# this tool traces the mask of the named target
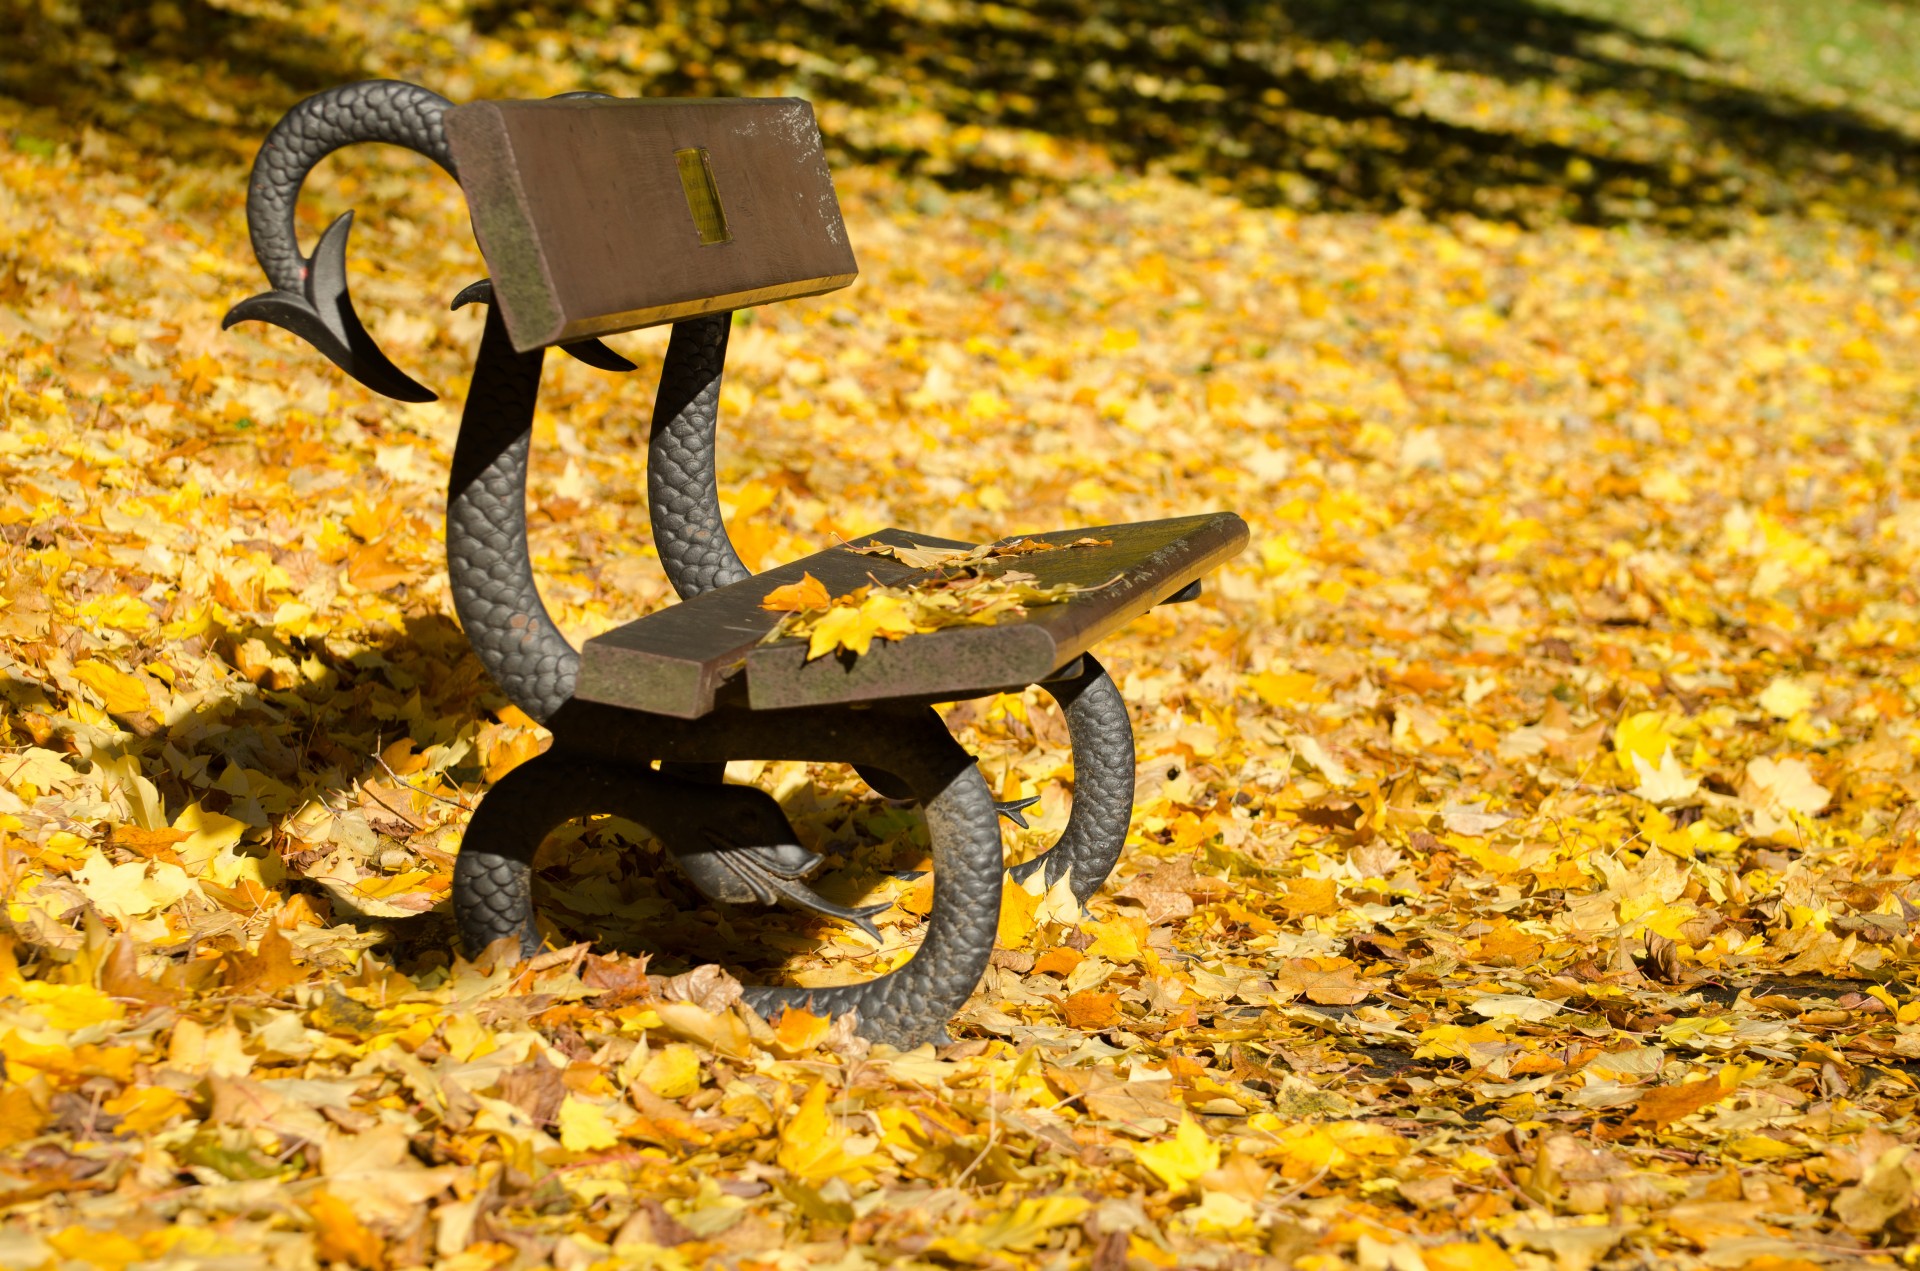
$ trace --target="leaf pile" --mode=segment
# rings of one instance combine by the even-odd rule
[[[856,290],[740,314],[722,396],[721,491],[742,558],[758,570],[891,526],[973,542],[1219,508],[1244,514],[1255,540],[1192,604],[1148,613],[1099,649],[1131,707],[1140,757],[1126,856],[1081,913],[1064,890],[1009,885],[982,989],[953,1023],[955,1044],[909,1054],[791,1011],[761,1020],[741,1008],[734,977],[828,985],[882,972],[917,946],[932,902],[919,815],[868,790],[845,767],[750,760],[728,767],[775,794],[839,903],[888,901],[877,942],[843,924],[705,905],[638,826],[601,818],[552,835],[534,859],[550,951],[456,959],[444,906],[460,838],[476,801],[546,742],[472,657],[452,619],[437,526],[478,319],[443,302],[482,273],[453,183],[379,147],[329,160],[302,214],[305,239],[351,205],[359,210],[353,277],[369,327],[400,364],[455,395],[423,406],[373,400],[284,334],[217,326],[226,306],[259,288],[243,223],[246,161],[302,75],[401,73],[461,98],[581,87],[587,75],[538,14],[503,35],[470,9],[103,8],[96,28],[33,9],[86,54],[89,113],[0,96],[0,1266],[1300,1267],[1446,1271],[1883,1265],[1908,1254],[1920,1228],[1920,272],[1908,243],[1868,223],[1730,216],[1722,237],[1256,208],[1164,176],[1076,178],[1059,198],[945,192],[894,165],[849,165],[836,175],[863,280]],[[548,367],[529,479],[535,565],[550,609],[576,641],[672,601],[648,539],[642,436],[664,345],[660,332],[623,337],[630,377]],[[1036,798],[1009,858],[1025,859],[1066,826],[1075,777],[1056,703],[1035,689],[948,707],[946,720],[1004,800]],[[226,31],[232,56],[166,76],[168,43]],[[926,144],[1012,146],[1002,133],[947,141],[946,118],[928,108]]]

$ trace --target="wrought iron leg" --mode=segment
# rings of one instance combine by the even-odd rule
[[[1090,655],[1086,655],[1084,672],[1076,679],[1045,684],[1061,705],[1067,719],[1076,783],[1068,825],[1051,848],[1012,869],[1014,879],[1023,882],[1040,870],[1048,887],[1069,876],[1072,893],[1083,907],[1105,882],[1120,856],[1130,824],[1135,784],[1133,734],[1123,698],[1104,668]]]
[[[534,719],[546,722],[572,696],[580,659],[549,616],[535,586],[526,529],[525,489],[532,423],[545,351],[515,352],[496,306],[490,306],[456,447],[449,482],[446,533],[451,588],[461,623],[479,658],[510,700]],[[455,305],[480,297],[477,286],[464,292]]]
[[[724,313],[675,323],[670,337],[651,424],[648,463],[650,517],[657,551],[672,585],[682,599],[752,577],[730,543],[718,503],[715,436],[719,398],[732,314]]]

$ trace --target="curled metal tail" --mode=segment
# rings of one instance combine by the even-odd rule
[[[345,250],[353,213],[342,214],[325,232],[311,257],[300,255],[294,211],[305,178],[318,163],[335,150],[365,141],[399,145],[430,158],[450,174],[456,173],[441,118],[452,103],[419,85],[381,80],[345,85],[307,98],[287,113],[270,133],[253,165],[248,194],[248,227],[254,251],[273,289],[240,302],[224,317],[223,328],[248,320],[269,321],[301,337],[366,387],[399,400],[430,401],[436,395],[396,367],[377,346],[357,316],[346,285]]]

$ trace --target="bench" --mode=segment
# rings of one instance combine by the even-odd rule
[[[1070,823],[1054,845],[1013,872],[1068,884],[1084,904],[1118,859],[1131,812],[1134,754],[1125,704],[1090,650],[1097,641],[1154,605],[1192,598],[1203,575],[1245,546],[1247,526],[1231,512],[1055,532],[971,567],[987,577],[1015,568],[1067,594],[988,624],[915,632],[876,642],[865,654],[810,657],[805,639],[771,638],[782,615],[764,606],[772,591],[811,575],[833,596],[867,585],[909,589],[939,581],[953,566],[918,567],[883,550],[973,546],[890,529],[754,576],[728,542],[715,481],[714,426],[732,310],[846,287],[858,275],[809,105],[798,100],[624,101],[582,93],[542,102],[452,103],[418,86],[373,80],[302,101],[271,132],[252,170],[248,229],[273,290],[235,305],[225,324],[262,319],[294,332],[372,390],[411,401],[433,396],[380,352],[353,311],[344,264],[350,212],[301,255],[292,212],[307,173],[334,148],[369,140],[401,145],[431,157],[460,181],[490,276],[453,299],[488,311],[448,482],[447,547],[455,606],[473,647],[508,698],[553,731],[553,748],[495,783],[474,813],[456,863],[452,907],[470,952],[504,937],[536,951],[530,860],[544,836],[569,818],[615,812],[649,828],[701,892],[720,903],[779,903],[871,927],[874,911],[829,904],[804,882],[821,861],[801,847],[771,795],[720,780],[730,759],[850,761],[880,793],[922,805],[933,851],[934,901],[921,946],[906,965],[864,984],[828,988],[752,987],[747,1000],[764,1013],[789,1005],[853,1014],[863,1035],[905,1046],[938,1037],[984,973],[997,928],[1004,865],[998,819],[1020,819],[1021,804],[996,804],[971,757],[947,733],[932,705],[1040,684],[1063,704],[1077,772]],[[612,373],[633,368],[598,337],[664,322],[673,326],[649,432],[648,484],[655,545],[681,602],[572,648],[549,619],[535,588],[524,523],[526,468],[543,357],[550,346]]]

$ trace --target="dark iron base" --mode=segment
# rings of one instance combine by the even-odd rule
[[[973,760],[951,737],[930,709],[834,708],[767,713],[724,709],[693,722],[574,701],[551,719],[556,745],[545,754],[515,769],[493,787],[473,816],[456,863],[452,898],[464,945],[474,951],[500,938],[516,938],[529,954],[539,949],[531,898],[531,857],[547,833],[565,821],[592,813],[614,813],[633,819],[660,838],[677,858],[722,855],[736,847],[779,848],[786,823],[765,793],[745,787],[692,783],[647,765],[718,763],[733,757],[879,763],[906,781],[926,812],[933,857],[933,907],[919,951],[905,966],[863,984],[827,988],[753,987],[746,992],[749,1005],[766,1015],[792,1004],[822,1014],[854,1013],[862,1036],[904,1047],[945,1039],[945,1026],[983,976],[997,930],[1003,870],[996,809]]]

